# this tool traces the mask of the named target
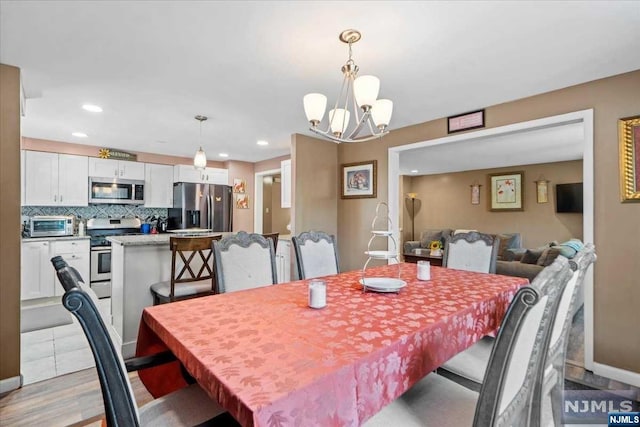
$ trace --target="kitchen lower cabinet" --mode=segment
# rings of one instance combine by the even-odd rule
[[[62,240],[50,239],[33,241],[23,240],[21,244],[21,300],[60,296],[65,293],[58,279],[50,259],[55,256],[61,255],[69,265],[77,269],[87,285],[90,279],[90,247],[89,238],[85,239],[70,239]]]
[[[85,283],[89,285],[90,279],[90,241],[86,240],[60,241],[54,241],[50,243],[51,253],[50,258],[57,256],[62,256],[69,266],[74,267],[80,274]],[[63,296],[64,290],[56,275],[50,262],[48,263],[53,273],[54,283],[54,287],[53,292],[55,296]]]
[[[278,240],[278,247],[276,253],[276,264],[278,283],[285,283],[291,281],[291,242],[287,240]]]
[[[22,242],[21,247],[21,300],[25,300],[48,297],[54,296],[54,270],[50,260],[50,241],[38,241],[36,242]]]

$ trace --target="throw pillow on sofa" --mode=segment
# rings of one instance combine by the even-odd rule
[[[558,245],[551,246],[560,250],[560,254],[564,256],[569,259],[573,258],[577,253],[579,251],[585,246],[579,239],[571,239]]]
[[[544,250],[537,261],[537,265],[545,267],[551,265],[553,262],[561,253],[560,249],[557,247],[551,247]]]
[[[527,249],[522,258],[520,261],[521,263],[530,264],[537,264],[539,259],[541,256],[543,252],[543,250],[533,250]]]
[[[493,235],[500,239],[498,251],[498,259],[504,259],[509,256],[505,253],[507,249],[519,248],[521,244],[520,233],[504,233]]]

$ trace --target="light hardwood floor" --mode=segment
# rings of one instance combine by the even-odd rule
[[[91,368],[25,386],[20,389],[10,392],[0,397],[0,423],[3,427],[14,426],[94,426],[98,427],[104,411],[101,391],[95,368]],[[136,373],[129,374],[136,399],[139,406],[143,405],[153,399],[139,379]]]

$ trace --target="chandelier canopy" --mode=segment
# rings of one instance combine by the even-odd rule
[[[341,69],[344,76],[340,92],[333,109],[329,110],[328,116],[329,124],[325,131],[319,128],[325,113],[327,101],[327,97],[319,93],[312,93],[305,95],[303,100],[305,113],[311,125],[310,130],[326,138],[338,143],[345,142],[366,141],[381,137],[389,132],[387,128],[392,114],[393,104],[391,100],[385,99],[377,99],[380,86],[379,78],[369,75],[357,76],[359,68],[352,59],[352,44],[360,40],[362,33],[353,29],[343,31],[338,38],[349,46],[349,59]],[[369,129],[371,135],[358,138],[359,134],[365,126]],[[355,121],[355,127],[349,128],[350,119],[353,114]],[[352,108],[352,113],[348,108]]]
[[[193,164],[196,169],[205,169],[207,165],[207,160],[206,155],[201,144],[194,157]],[[200,122],[200,145],[202,138],[202,122],[208,119],[206,116],[200,115],[196,115],[194,118]]]

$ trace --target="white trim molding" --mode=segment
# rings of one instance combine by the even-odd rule
[[[263,186],[262,179],[266,176],[273,175],[281,173],[281,168],[257,172],[255,173],[254,200],[254,233],[263,233]]]
[[[603,364],[597,362],[593,362],[593,372],[598,375],[628,384],[636,387],[640,387],[640,373],[637,373]]]
[[[23,381],[23,377],[21,373],[20,375],[0,380],[0,395],[17,389],[22,387]]]

